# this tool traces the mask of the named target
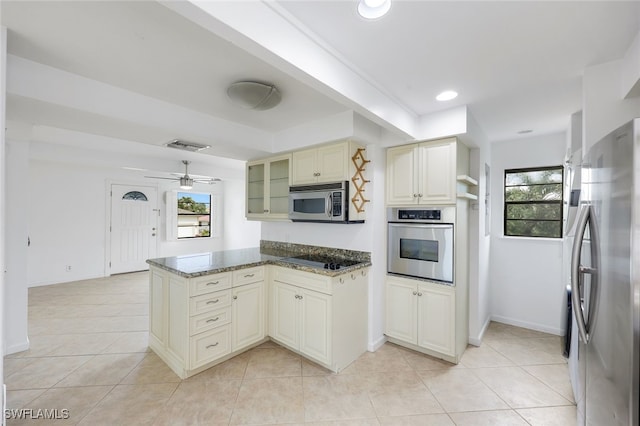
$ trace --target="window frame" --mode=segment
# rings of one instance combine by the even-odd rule
[[[558,165],[554,166],[532,167],[509,169],[504,169],[503,186],[503,236],[517,238],[533,238],[562,239],[564,230],[564,201],[565,193],[564,189],[565,183],[565,170],[563,165]],[[560,200],[517,201],[507,201],[507,188],[515,186],[527,186],[550,185],[554,185],[560,183]],[[560,215],[559,219],[508,219],[507,211],[509,205],[525,205],[527,204],[535,204],[558,205],[560,208]],[[508,221],[519,221],[522,220],[532,220],[540,222],[558,222],[560,226],[559,235],[554,236],[518,235],[512,235],[507,233],[507,225]],[[560,170],[562,180],[557,183],[541,183],[526,185],[516,185],[506,186],[507,174],[535,172],[542,172],[548,170]]]
[[[214,199],[211,193],[205,192],[201,192],[190,190],[178,190],[176,196],[176,225],[177,227],[176,240],[187,240],[209,238],[213,237],[213,205]],[[209,216],[209,221],[208,223],[209,235],[180,236],[180,228],[192,227],[196,225],[180,225],[180,216]],[[185,195],[207,196],[209,200],[208,207],[208,213],[198,213],[192,212],[191,214],[181,213],[178,209],[178,203],[182,197],[180,196],[181,194]],[[199,231],[201,225],[197,225]],[[203,204],[207,203],[200,203]]]

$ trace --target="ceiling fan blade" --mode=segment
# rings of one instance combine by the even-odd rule
[[[179,181],[179,177],[178,179],[174,178],[165,177],[153,176],[145,176],[145,178],[163,179],[168,180]]]

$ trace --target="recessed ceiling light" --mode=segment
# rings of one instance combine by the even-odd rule
[[[449,90],[441,92],[439,95],[436,96],[436,100],[441,101],[446,101],[451,100],[457,97],[458,93],[454,91],[450,90]]]
[[[534,131],[531,129],[527,129],[519,131],[516,133],[521,134],[526,134],[531,133]]]
[[[391,4],[391,0],[360,0],[358,6],[358,12],[363,18],[370,19],[376,19],[381,17],[387,13],[390,9]]]

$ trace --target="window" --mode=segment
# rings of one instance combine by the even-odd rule
[[[562,238],[563,166],[554,167],[534,168],[505,170],[504,191],[504,236]]]
[[[129,192],[128,192],[122,196],[122,200],[145,201],[149,201],[148,200],[145,194],[141,192],[137,191],[131,191]]]
[[[207,237],[211,236],[211,194],[205,194],[186,192],[178,192],[177,197],[177,223],[178,231],[177,238],[182,239]]]

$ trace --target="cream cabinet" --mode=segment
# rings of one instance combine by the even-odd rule
[[[266,326],[264,319],[265,313],[264,281],[243,285],[232,290],[233,307],[232,312],[232,351],[240,350],[264,339]]]
[[[458,174],[468,174],[468,149],[456,141],[456,137],[439,140],[390,148],[387,151],[386,197],[388,205],[408,205],[455,204],[457,196],[456,191],[457,182],[456,178]]]
[[[288,197],[291,173],[291,154],[250,162],[246,168],[246,218],[251,219],[263,220],[276,219],[288,219]]]
[[[150,270],[150,323],[149,346],[180,378],[186,378],[266,340],[265,267],[261,266],[188,279],[151,265]]]
[[[330,361],[331,348],[330,344],[331,316],[331,296],[317,292],[311,291],[295,286],[275,281],[272,286],[273,298],[272,319],[273,317],[272,338],[277,340],[322,364],[329,365]]]
[[[285,268],[273,266],[270,293],[270,317],[269,334],[273,340],[335,372],[342,370],[367,350],[367,270],[361,270],[336,277],[331,277]]]
[[[417,350],[457,363],[463,350],[456,347],[456,323],[457,319],[456,304],[456,291],[455,287],[424,281],[415,280],[392,276],[387,276],[386,285],[386,310],[385,333],[392,342],[403,344]]]
[[[294,152],[292,156],[292,185],[296,185],[329,182],[335,182],[349,180],[349,142],[340,143],[301,151]]]

